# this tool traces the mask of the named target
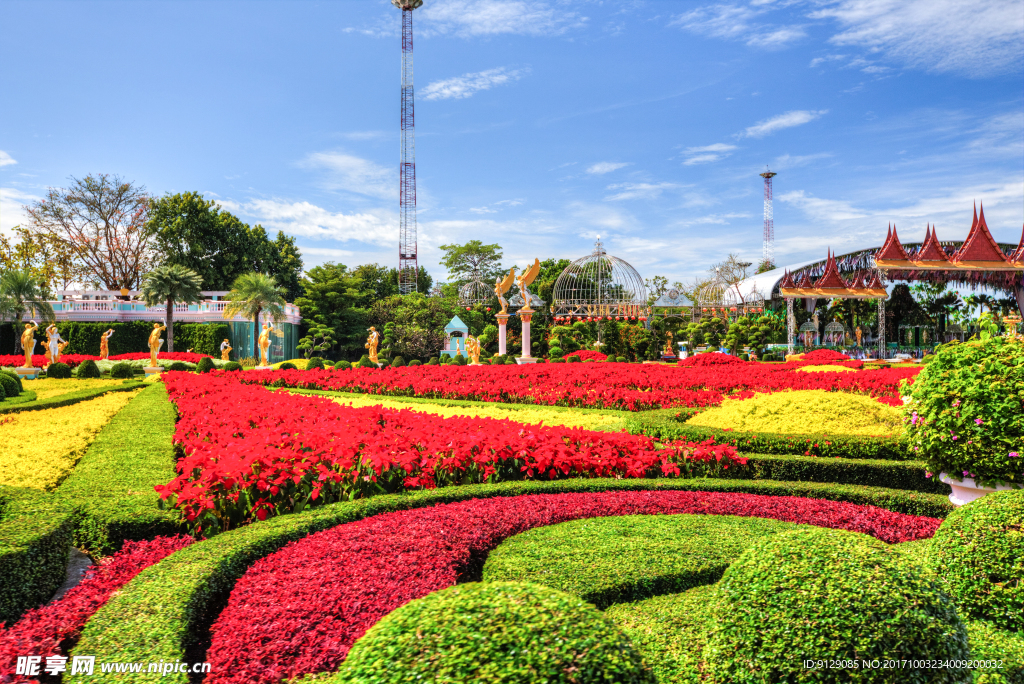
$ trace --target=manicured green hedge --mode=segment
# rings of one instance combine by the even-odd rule
[[[504,684],[610,684],[656,684],[654,678],[631,643],[604,615],[578,598],[540,585],[501,582],[456,585],[410,602],[385,616],[355,643],[338,672],[327,681],[339,684],[407,684],[411,682],[500,682]]]
[[[986,668],[977,670],[974,684],[1019,684],[1024,681],[1024,632],[1009,632],[1000,630],[991,623],[981,620],[970,620],[966,622],[972,659],[1000,663],[1002,667],[995,669]]]
[[[798,435],[740,432],[686,424],[662,411],[631,414],[627,419],[627,429],[633,434],[644,434],[663,440],[685,439],[692,441],[702,441],[712,439],[719,444],[729,444],[743,451],[771,454],[786,454],[861,459],[908,460],[910,452],[905,441],[898,438],[891,438],[847,435],[802,434]],[[676,410],[682,420],[689,416],[689,412]]]
[[[957,602],[962,612],[972,617],[988,620],[1005,629],[1024,630],[1024,490],[992,493],[952,512],[939,528],[930,547],[929,563],[944,586]]]
[[[162,383],[153,383],[115,415],[94,440],[71,474],[53,494],[79,512],[74,536],[76,545],[104,555],[117,551],[125,540],[140,540],[181,531],[180,517],[176,510],[161,510],[159,498],[153,488],[155,484],[165,484],[175,477],[175,454],[172,442],[176,418],[175,408],[167,399],[166,389]]]
[[[74,526],[74,511],[52,496],[38,490],[0,486],[0,622],[13,622],[26,610],[46,602],[64,582]]]
[[[927,478],[923,462],[782,455],[760,454],[742,454],[749,459],[746,467],[728,470],[729,477],[791,481],[807,481],[862,485],[941,494],[949,492],[949,488],[936,477]]]
[[[176,352],[183,352],[191,349],[194,353],[205,354],[218,358],[220,357],[220,345],[224,339],[231,339],[230,326],[225,323],[174,323],[174,346]],[[146,349],[145,344],[139,349]]]
[[[771,495],[810,497],[873,505],[900,512],[943,517],[953,508],[945,496],[846,485],[730,480],[628,480],[596,479],[546,482],[516,482],[493,485],[468,485],[404,494],[385,495],[349,502],[337,503],[291,515],[281,516],[231,531],[193,545],[141,573],[90,619],[76,651],[107,661],[183,660],[187,651],[197,645],[239,577],[257,560],[310,533],[382,513],[483,497],[566,492],[660,490],[729,491]],[[144,673],[126,676],[125,681],[156,681],[159,677]],[[160,681],[186,683],[185,675],[171,674]]]
[[[13,403],[5,402],[0,408],[0,414],[34,410],[39,410],[69,406],[79,402],[95,398],[109,392],[131,391],[138,389],[144,385],[140,382],[132,382],[121,386],[117,385],[106,387],[83,389],[75,389],[74,381],[68,381],[69,393],[46,399],[20,403]]]
[[[798,528],[796,524],[760,518],[679,514],[620,516],[576,520],[530,530],[507,539],[489,554],[483,570],[483,581],[517,581],[538,583],[572,594],[603,609],[615,603],[645,599],[656,595],[681,592],[694,587],[716,583],[727,568],[748,546],[761,537]]]

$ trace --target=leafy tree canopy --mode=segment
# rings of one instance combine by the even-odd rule
[[[451,244],[439,246],[444,254],[440,262],[448,271],[450,280],[454,282],[463,282],[471,280],[477,272],[484,282],[492,282],[502,270],[501,262],[502,258],[502,248],[496,244],[485,245],[479,240],[471,240],[464,244]]]

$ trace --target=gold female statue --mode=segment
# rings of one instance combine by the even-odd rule
[[[532,313],[531,302],[532,296],[527,287],[533,283],[539,273],[540,267],[539,259],[535,259],[535,263],[531,267],[516,278],[516,283],[519,289],[524,303],[520,310],[525,313]]]
[[[378,358],[378,354],[379,334],[373,325],[369,330],[369,335],[366,344],[363,346],[368,349],[368,356],[371,362],[375,364],[379,363]]]
[[[100,346],[100,357],[102,361],[108,359],[109,353],[109,339],[114,333],[114,329],[109,329],[101,335]]]
[[[150,368],[156,368],[158,365],[158,353],[163,343],[163,339],[160,336],[161,332],[167,328],[159,323],[155,323],[148,340],[148,345],[150,350],[151,362]]]
[[[229,355],[233,348],[231,347],[227,338],[225,338],[220,346],[221,355],[223,361],[229,361]]]
[[[55,363],[59,361],[60,355],[63,348],[60,344],[65,342],[61,337],[56,326],[52,324],[46,328],[46,333],[48,337],[47,346],[47,353],[48,363]]]
[[[260,349],[261,361],[260,365],[264,367],[269,366],[269,356],[270,336],[273,330],[273,323],[265,323],[261,334],[258,341],[259,349]]]
[[[500,314],[507,314],[508,302],[504,296],[511,288],[515,280],[515,267],[511,267],[509,274],[504,279],[496,278],[494,291],[498,299],[500,307]]]
[[[30,323],[26,323],[24,330],[21,336],[21,343],[25,357],[25,362],[23,368],[34,368],[32,358],[36,344],[34,333],[37,329],[38,325],[34,319]]]
[[[478,338],[467,335],[465,341],[466,351],[467,355],[470,359],[470,365],[481,365],[479,359],[481,350],[481,346]]]

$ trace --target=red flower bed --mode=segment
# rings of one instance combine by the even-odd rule
[[[157,358],[172,361],[184,361],[197,364],[201,359],[209,355],[185,352],[160,352]],[[59,362],[75,367],[86,360],[100,361],[100,356],[73,354],[65,354],[60,356]],[[19,367],[24,364],[24,355],[0,355],[0,366],[11,367]],[[125,361],[149,359],[150,355],[146,352],[138,352],[118,355],[108,357],[112,361]],[[34,367],[44,367],[47,363],[45,355],[35,354],[32,358]]]
[[[77,640],[86,622],[108,599],[111,595],[144,569],[193,542],[192,538],[181,536],[170,537],[158,537],[149,541],[127,541],[121,551],[101,561],[98,566],[88,571],[84,579],[56,602],[26,612],[18,622],[5,630],[0,624],[0,683],[6,684],[36,682],[35,678],[23,675],[15,675],[17,656],[43,656],[43,666],[47,655],[68,655],[60,646],[63,641],[73,642]]]
[[[676,407],[706,407],[720,404],[723,395],[745,390],[760,392],[811,389],[860,393],[876,397],[899,397],[901,380],[910,381],[920,371],[920,367],[867,370],[854,373],[800,373],[793,364],[779,365],[746,362],[723,354],[706,354],[697,356],[726,359],[700,362],[713,364],[682,367],[659,364],[549,364],[542,365],[461,367],[455,366],[425,366],[381,369],[253,371],[242,372],[242,382],[314,389],[355,392],[371,394],[599,408],[614,408],[632,411]]]
[[[323,398],[276,392],[238,382],[237,374],[213,373],[201,376],[170,372],[163,377],[170,397],[177,406],[179,417],[174,440],[186,454],[177,464],[178,478],[155,488],[164,500],[170,498],[196,528],[236,524],[318,504],[383,492],[473,482],[542,478],[589,477],[638,478],[724,471],[733,463],[746,464],[733,448],[708,442],[658,445],[650,437],[553,426],[536,426],[488,418],[450,417],[377,407],[351,408]]]
[[[851,359],[849,356],[837,351],[826,349],[818,349],[807,353],[802,356],[802,361],[828,362],[835,361],[847,361]]]
[[[703,353],[688,357],[679,361],[677,365],[683,367],[698,367],[719,366],[742,365],[749,365],[749,362],[743,360],[738,357],[728,354],[711,352],[713,353]]]
[[[571,356],[575,356],[579,357],[581,361],[592,359],[596,361],[607,361],[607,355],[595,350],[590,350],[584,349],[565,354],[562,358],[567,359]]]
[[[211,628],[212,642],[207,655],[211,668],[208,684],[248,684],[289,680],[308,673],[336,670],[354,642],[379,619],[405,603],[456,583],[468,569],[506,538],[530,529],[576,519],[616,515],[655,514],[715,514],[768,518],[866,533],[890,543],[932,537],[941,520],[902,514],[868,506],[793,497],[673,491],[533,495],[479,499],[380,515],[312,534],[255,563],[235,585],[227,606]]]

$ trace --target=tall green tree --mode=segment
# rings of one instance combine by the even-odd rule
[[[273,276],[251,271],[236,278],[227,296],[228,302],[223,312],[224,318],[230,318],[240,314],[244,317],[253,320],[257,329],[253,339],[253,358],[259,358],[258,342],[260,317],[263,313],[268,313],[276,324],[284,319],[285,289],[277,285]]]
[[[492,282],[501,271],[502,249],[498,244],[485,245],[479,240],[471,240],[464,244],[449,244],[440,246],[443,256],[440,262],[448,271],[450,282],[458,284],[468,281],[477,275],[485,282]]]
[[[32,309],[47,322],[51,322],[55,319],[52,307],[48,301],[49,295],[44,286],[31,274],[27,271],[19,270],[12,270],[3,273],[0,277],[0,308],[9,312],[14,321],[14,353],[18,353],[21,349],[20,337],[22,316],[26,309]]]
[[[202,301],[202,278],[198,273],[179,265],[163,265],[149,272],[143,279],[141,293],[143,299],[150,307],[162,303],[166,305],[165,320],[168,352],[174,352],[174,338],[173,317],[175,303],[189,304]]]
[[[303,320],[313,326],[325,326],[334,329],[334,339],[344,357],[362,349],[366,338],[367,310],[361,305],[366,298],[363,289],[363,280],[357,275],[358,269],[352,272],[343,264],[328,263],[309,269],[301,282],[303,294],[294,301],[299,306]]]

